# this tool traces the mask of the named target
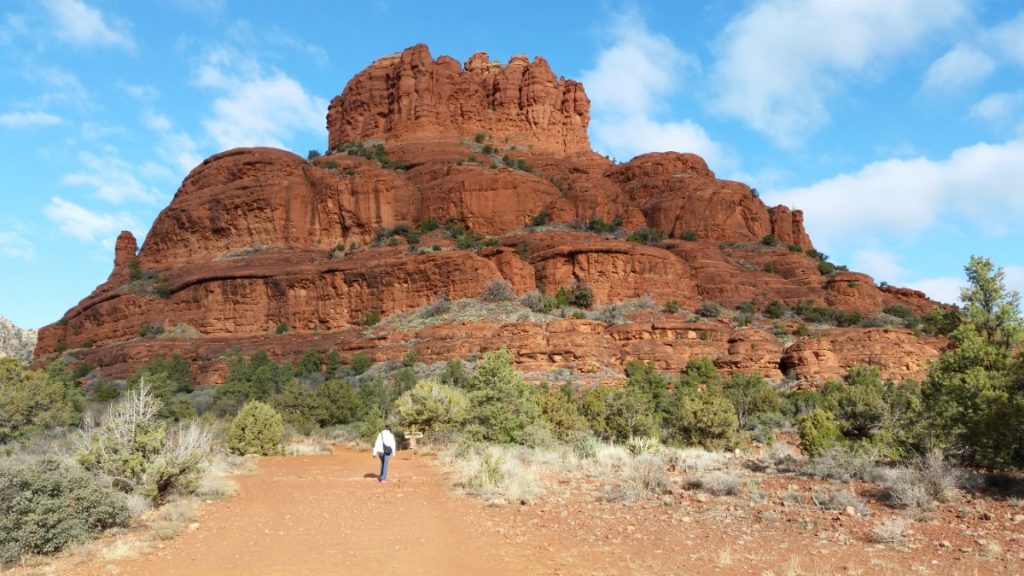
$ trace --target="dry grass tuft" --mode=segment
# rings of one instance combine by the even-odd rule
[[[623,501],[634,502],[645,499],[651,496],[663,494],[668,491],[668,483],[664,464],[657,454],[645,454],[632,460],[625,474],[620,488],[608,491],[604,498],[609,501]]]
[[[453,484],[464,492],[481,498],[494,505],[501,505],[511,502],[515,502],[526,505],[532,503],[543,494],[545,490],[534,456],[535,451],[501,446],[490,446],[479,449],[454,448],[442,454],[442,458],[455,468]]]
[[[155,537],[161,540],[169,540],[181,533],[193,520],[197,513],[195,500],[182,499],[169,502],[156,511],[155,517],[149,521],[149,526]]]
[[[722,472],[713,472],[708,474],[692,477],[687,481],[687,486],[694,489],[699,489],[715,496],[734,495],[740,493],[741,483],[739,476]]]
[[[326,455],[334,453],[330,442],[325,439],[327,438],[310,436],[311,437],[299,437],[292,440],[286,445],[284,450],[286,455],[297,456]]]
[[[889,517],[876,524],[873,528],[870,536],[873,542],[883,544],[900,544],[904,542],[908,535],[908,523],[904,518],[896,517]]]

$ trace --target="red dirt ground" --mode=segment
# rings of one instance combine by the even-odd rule
[[[596,482],[561,491],[557,485],[533,506],[489,507],[477,500],[453,495],[432,458],[401,452],[393,459],[390,482],[379,484],[375,476],[378,461],[366,453],[338,447],[334,455],[263,458],[256,474],[237,477],[241,489],[233,498],[204,505],[197,520],[200,525],[140,558],[109,562],[94,560],[70,571],[75,576],[118,574],[138,576],[409,574],[423,575],[506,574],[606,575],[611,574],[702,574],[780,576],[847,574],[932,574],[959,575],[1024,573],[1024,545],[1020,509],[1004,502],[965,500],[913,521],[909,539],[898,547],[870,543],[871,530],[882,518],[900,514],[872,502],[869,516],[856,516],[782,502],[781,492],[810,492],[811,485],[796,477],[758,476],[760,498],[744,495],[716,497],[684,489],[637,504],[608,504],[598,497],[602,487]]]

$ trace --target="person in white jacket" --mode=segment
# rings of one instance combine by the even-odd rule
[[[381,461],[380,473],[378,477],[379,481],[383,482],[387,480],[388,465],[390,458],[397,450],[395,438],[390,429],[390,426],[385,425],[383,429],[376,437],[372,451],[373,456],[379,457]]]

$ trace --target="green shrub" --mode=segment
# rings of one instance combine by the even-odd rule
[[[836,270],[836,266],[829,262],[823,261],[818,263],[817,269],[821,275],[830,276],[835,274]]]
[[[24,440],[52,428],[77,426],[80,422],[84,406],[84,400],[77,384],[66,370],[62,361],[55,362],[46,370],[25,370],[21,363],[12,358],[0,359],[0,444],[16,440]]]
[[[777,238],[774,234],[769,234],[764,236],[761,241],[763,245],[768,246],[776,246],[780,243]]]
[[[765,307],[764,312],[765,316],[772,319],[780,319],[786,314],[787,310],[785,306],[779,300],[773,300]]]
[[[614,232],[621,226],[622,220],[621,216],[617,216],[612,222],[607,222],[597,216],[592,216],[589,221],[587,227],[591,231],[600,234],[608,234]]]
[[[485,141],[487,135],[483,132],[477,132],[474,137],[474,141],[479,144],[484,142],[484,139]]]
[[[563,288],[554,296],[559,308],[570,305],[585,309],[590,308],[593,303],[593,292],[587,285],[579,282],[574,282],[572,286],[567,290]]]
[[[535,227],[542,226],[548,224],[550,220],[550,215],[548,210],[544,208],[531,218],[530,224]]]
[[[404,356],[402,363],[403,367],[409,368],[413,367],[420,362],[420,357],[419,353],[416,349],[412,349]]]
[[[250,401],[245,404],[233,420],[229,428],[227,438],[228,448],[232,453],[242,455],[252,454],[265,455],[280,454],[283,449],[282,442],[284,429],[281,415],[271,406],[259,401]]]
[[[333,378],[327,380],[315,389],[313,396],[314,416],[318,424],[323,427],[354,423],[364,412],[364,405],[360,396],[350,382],[346,380]]]
[[[774,263],[770,262],[768,262],[763,265],[762,270],[767,273],[774,273],[775,271],[775,267]]]
[[[310,149],[307,154],[307,160],[311,161],[321,156],[321,154],[318,150],[314,149]]]
[[[542,385],[536,395],[536,401],[540,409],[540,419],[547,423],[553,435],[564,441],[570,439],[575,433],[588,430],[587,421],[579,412],[577,405],[571,398],[568,390],[552,390]]]
[[[171,297],[172,292],[171,288],[169,284],[165,279],[160,279],[154,287],[154,294],[163,299],[167,299]]]
[[[295,365],[294,373],[298,376],[303,376],[321,372],[323,363],[323,355],[318,351],[314,349],[308,349]]]
[[[815,409],[798,420],[798,428],[800,439],[800,447],[807,455],[813,457],[844,444],[845,440],[838,421],[832,413],[821,409]]]
[[[366,372],[373,364],[372,360],[367,352],[359,352],[354,354],[351,360],[350,367],[354,375],[360,375]]]
[[[754,419],[761,415],[778,413],[781,405],[779,397],[777,393],[768,382],[764,380],[760,373],[748,374],[736,373],[723,383],[724,394],[732,403],[735,409],[739,428],[743,430],[752,430]]]
[[[270,359],[265,352],[256,352],[247,360],[237,352],[228,355],[227,362],[229,373],[227,381],[216,388],[214,395],[214,408],[219,415],[234,415],[245,402],[252,399],[267,401],[292,379],[293,375],[289,366],[277,363]]]
[[[669,300],[671,301],[666,302],[663,308],[663,312],[670,314],[675,314],[679,312],[681,308],[678,302],[674,300]]]
[[[278,323],[275,329],[275,334],[284,334],[288,332],[290,328],[288,322],[283,321]]]
[[[148,323],[140,328],[137,335],[142,338],[149,338],[161,335],[166,331],[162,324],[154,323]]]
[[[797,253],[798,252],[803,252],[803,250],[799,245],[793,244],[788,244],[787,249],[791,252]]]
[[[367,313],[361,321],[361,325],[366,326],[373,326],[380,322],[381,318],[381,313],[378,309],[373,309]]]
[[[314,393],[303,385],[296,379],[292,379],[282,387],[279,393],[272,397],[271,404],[280,414],[284,423],[290,426],[300,434],[309,435],[316,426],[316,406]]]
[[[650,227],[637,230],[628,235],[626,241],[649,245],[654,245],[659,243],[664,240],[665,236],[664,232]]]
[[[682,240],[689,241],[697,241],[699,238],[697,232],[691,229],[688,229],[683,231],[680,237]]]
[[[538,418],[540,410],[535,400],[532,388],[523,381],[521,376],[512,365],[512,355],[506,348],[484,355],[469,381],[469,424],[473,425],[477,431],[480,440],[499,443],[521,443],[524,439],[525,429]]]
[[[194,492],[211,453],[213,442],[212,432],[196,420],[180,424],[168,432],[166,422],[157,418],[163,403],[151,393],[143,382],[138,389],[127,392],[105,415],[99,428],[84,437],[74,458],[87,470],[101,473],[110,478],[114,487],[125,492],[133,492],[159,502],[172,493],[188,494]]]
[[[130,514],[125,496],[110,488],[105,487],[94,478],[77,467],[63,464],[55,459],[45,459],[24,467],[6,463],[0,465],[0,565],[15,564],[25,553],[47,554],[59,551],[71,543],[88,539],[109,528],[129,526]]]
[[[700,446],[708,450],[719,450],[732,446],[735,442],[739,423],[734,405],[715,387],[710,387],[703,391],[698,390],[680,394],[672,417],[669,422],[673,439],[680,444],[690,446]]]
[[[394,410],[399,422],[404,428],[425,432],[430,432],[451,429],[465,419],[468,410],[469,400],[464,392],[456,388],[428,380],[419,381],[411,390],[402,394],[396,401]]]
[[[710,302],[703,302],[698,311],[699,315],[706,318],[715,318],[720,317],[722,312],[721,307],[714,303]]]
[[[509,281],[503,278],[499,278],[489,283],[481,294],[480,299],[487,302],[503,302],[515,300],[516,296]]]
[[[623,389],[612,389],[606,399],[607,404],[605,420],[605,426],[610,437],[623,442],[632,437],[641,436],[657,437],[661,435],[660,424],[660,416],[654,401],[648,393],[639,387],[627,387]]]

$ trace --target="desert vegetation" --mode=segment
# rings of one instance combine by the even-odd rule
[[[768,383],[760,374],[722,374],[711,358],[695,357],[679,373],[665,373],[640,360],[627,362],[622,382],[581,387],[566,379],[553,382],[520,373],[509,349],[427,366],[414,351],[399,361],[376,362],[368,354],[310,350],[290,365],[261,354],[227,356],[227,381],[216,388],[195,386],[189,361],[177,354],[151,361],[128,381],[116,382],[73,372],[60,360],[38,371],[11,360],[0,361],[0,537],[0,562],[14,563],[27,554],[48,554],[112,528],[144,523],[157,538],[171,537],[189,515],[189,497],[227,495],[232,490],[216,479],[233,468],[225,463],[249,454],[317,454],[336,441],[369,441],[385,422],[393,425],[400,442],[410,430],[423,434],[422,451],[438,453],[455,489],[494,504],[530,504],[555,491],[577,490],[606,502],[628,505],[686,491],[714,498],[766,499],[761,487],[780,474],[802,490],[778,498],[815,509],[867,515],[874,509],[927,512],[956,501],[964,493],[982,494],[1014,483],[1024,462],[1022,326],[1018,295],[1003,288],[1003,273],[984,258],[972,258],[966,269],[969,284],[955,318],[943,317],[952,344],[920,382],[885,382],[876,367],[859,365],[816,389],[795,389]],[[532,294],[523,303],[544,313],[564,306],[583,311],[593,304],[588,287],[579,284],[554,295]],[[883,546],[905,541],[913,527],[913,517],[893,517],[878,521],[870,538]],[[483,301],[492,306],[520,306],[507,283],[488,285]],[[764,311],[770,318],[814,314],[771,302]],[[419,316],[448,315],[457,304],[441,299]],[[25,530],[26,517],[52,527],[44,533]],[[709,302],[699,313],[712,318],[724,312]],[[601,310],[612,324],[620,311]],[[905,310],[891,310],[892,317],[910,317]]]

